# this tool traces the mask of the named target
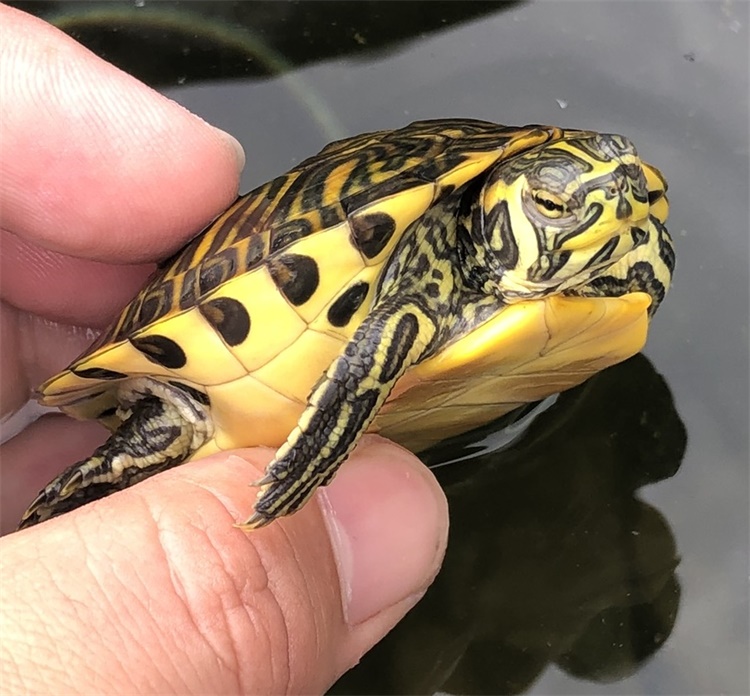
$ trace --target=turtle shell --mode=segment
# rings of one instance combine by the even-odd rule
[[[242,446],[280,446],[294,428],[313,387],[371,309],[378,280],[401,236],[432,206],[500,161],[541,144],[582,133],[544,126],[509,127],[473,120],[419,121],[399,130],[370,133],[333,143],[289,172],[242,197],[178,253],[161,264],[146,286],[85,354],[40,388],[40,400],[81,419],[96,418],[113,430],[121,424],[119,390],[130,379],[146,376],[181,386],[211,408],[215,436],[192,457]],[[552,297],[506,307],[479,328],[411,370],[402,379],[372,427],[415,449],[488,421],[519,405],[581,382],[591,374],[638,351],[646,337],[648,296],[636,294],[617,299]],[[486,346],[502,346],[503,351],[486,352]]]

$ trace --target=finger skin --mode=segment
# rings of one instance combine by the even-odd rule
[[[34,242],[4,230],[0,231],[0,297],[7,303],[20,310],[61,323],[105,328],[112,319],[137,293],[154,268],[154,264],[116,265],[78,258],[47,249]]]
[[[6,230],[55,251],[88,259],[133,263],[156,259],[180,246],[234,199],[243,160],[229,138],[185,109],[90,53],[87,49],[43,21],[7,7],[0,7],[0,140],[3,144],[3,156],[0,160],[0,225]]]
[[[357,496],[352,504],[360,517],[352,546],[372,532],[389,541],[380,558],[366,560],[365,569],[405,583],[389,600],[356,623],[347,622],[340,576],[348,573],[331,539],[331,512],[314,501],[294,516],[248,535],[232,525],[246,514],[256,492],[236,482],[255,479],[271,458],[271,450],[243,451],[243,457],[212,457],[163,474],[140,485],[0,541],[0,561],[8,573],[0,606],[0,664],[4,693],[154,693],[322,693],[414,605],[436,573],[446,546],[447,520],[444,498],[427,470],[399,448],[380,442],[353,456],[349,476],[341,481],[341,494]],[[379,591],[359,582],[355,568],[353,595]]]

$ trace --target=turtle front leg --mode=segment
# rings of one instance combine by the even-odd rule
[[[328,483],[366,430],[387,398],[399,377],[428,351],[437,334],[436,324],[416,302],[390,301],[377,306],[363,322],[343,351],[333,362],[324,376],[313,389],[297,426],[267,468],[264,477],[255,484],[261,487],[253,516],[240,527],[248,529],[261,527],[282,516],[294,513],[311,497],[317,487]]]

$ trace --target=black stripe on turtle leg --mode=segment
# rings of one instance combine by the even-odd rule
[[[255,484],[264,487],[255,506],[255,514],[241,527],[252,528],[263,526],[278,517],[295,512],[309,499],[318,486],[328,483],[372,421],[398,379],[408,367],[420,359],[435,334],[434,324],[415,306],[411,312],[401,307],[382,307],[365,320],[340,356],[333,362],[325,377],[314,390],[296,428],[268,468],[262,480]]]

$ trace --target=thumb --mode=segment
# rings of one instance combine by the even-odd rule
[[[256,479],[272,456],[271,451],[258,449],[214,456],[165,473],[138,486],[1,540],[4,591],[0,608],[5,693],[29,691],[217,693],[221,692],[276,693],[323,692],[391,629],[419,599],[436,574],[445,550],[448,524],[445,498],[431,473],[411,454],[379,438],[367,437],[328,487],[298,514],[248,534],[232,526],[249,514],[255,491],[243,483]]]

